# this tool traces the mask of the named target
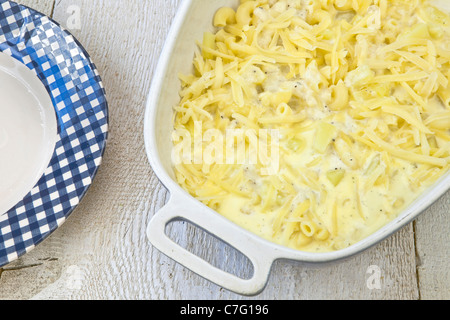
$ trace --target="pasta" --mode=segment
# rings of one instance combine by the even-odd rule
[[[368,236],[391,221],[450,168],[450,16],[425,0],[242,0],[238,8],[220,8],[214,18],[215,33],[206,32],[193,61],[194,72],[188,75],[180,75],[182,86],[180,103],[175,107],[173,143],[178,154],[174,164],[177,181],[187,191],[205,204],[244,228],[280,245],[309,252],[325,252],[343,249]]]

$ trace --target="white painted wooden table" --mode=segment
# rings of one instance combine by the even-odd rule
[[[145,236],[145,229],[150,218],[165,202],[167,193],[152,172],[144,151],[143,122],[146,98],[160,53],[170,26],[181,0],[21,0],[20,2],[47,14],[70,30],[87,49],[100,71],[108,94],[110,113],[110,139],[102,166],[92,187],[80,205],[65,224],[43,243],[27,255],[0,270],[0,299],[251,299],[233,294],[206,281],[161,254],[150,245]],[[266,290],[255,299],[450,299],[450,243],[449,228],[450,192],[413,223],[372,249],[347,261],[328,266],[310,267],[286,261],[280,261],[275,264]],[[171,235],[194,249],[196,253],[228,271],[244,276],[251,272],[251,267],[242,256],[210,236],[182,224],[172,226]],[[373,281],[379,275],[380,282]]]

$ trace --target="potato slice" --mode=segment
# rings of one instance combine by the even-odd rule
[[[346,171],[341,169],[342,170],[334,170],[328,171],[326,175],[328,179],[335,187],[339,185],[343,178],[344,178]]]
[[[328,147],[337,134],[337,128],[331,124],[324,122],[320,122],[316,130],[316,136],[313,148],[318,152],[324,154],[325,153]]]

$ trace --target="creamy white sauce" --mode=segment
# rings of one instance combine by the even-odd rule
[[[57,134],[57,126],[55,112],[50,98],[44,86],[34,73],[17,61],[4,53],[0,53],[0,215],[4,214],[25,197],[35,185],[43,174],[48,165],[54,150]]]

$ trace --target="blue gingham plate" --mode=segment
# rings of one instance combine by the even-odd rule
[[[108,109],[103,86],[97,70],[85,50],[70,33],[46,16],[29,8],[10,1],[0,0],[0,50],[20,61],[37,74],[49,93],[56,111],[58,126],[58,139],[52,159],[42,178],[26,197],[8,212],[0,216],[0,267],[12,262],[38,245],[64,222],[79,203],[91,184],[101,162],[107,138],[108,124]]]

